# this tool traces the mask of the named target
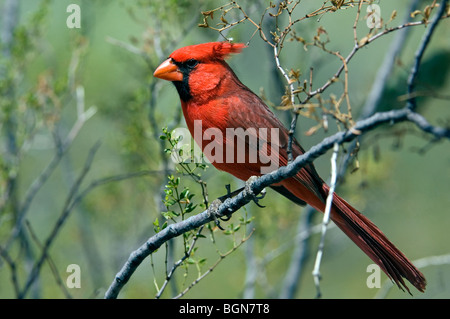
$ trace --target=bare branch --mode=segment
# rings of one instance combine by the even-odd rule
[[[174,299],[178,299],[185,295],[190,289],[197,284],[204,278],[214,270],[219,264],[226,257],[235,251],[245,242],[252,236],[254,230],[252,230],[252,232],[247,236],[241,240],[238,244],[233,246],[230,250],[225,253],[220,255],[216,262],[204,273],[200,276],[194,281],[184,290],[181,293],[174,297]]]
[[[416,100],[411,94],[413,93],[415,81],[422,59],[424,53],[430,41],[435,29],[445,12],[447,6],[448,0],[444,0],[440,3],[438,11],[433,18],[431,23],[423,37],[419,46],[415,54],[415,59],[408,78],[407,85],[407,92],[410,97],[408,101],[408,107],[414,110],[416,106]]]
[[[11,272],[11,279],[16,297],[18,297],[20,292],[20,289],[17,276],[17,269],[16,264],[7,251],[7,250],[0,246],[0,255],[5,261],[9,267]]]
[[[285,79],[287,83],[289,88],[289,93],[290,103],[294,108],[295,103],[294,86],[288,75],[281,65],[279,59],[278,46],[274,44],[273,48],[274,52],[274,60],[275,58],[277,68]],[[298,117],[298,113],[296,111],[291,122],[289,133],[289,138],[287,147],[288,161],[292,162],[293,158],[292,151],[292,146],[294,134]]]
[[[131,44],[114,38],[110,36],[107,36],[106,39],[107,42],[111,44],[119,47],[124,49],[133,54],[135,54],[142,57],[146,60],[148,59],[147,55],[144,51],[137,47]]]
[[[194,237],[191,244],[189,249],[182,258],[175,263],[170,271],[167,275],[165,280],[163,284],[159,290],[156,296],[156,299],[159,299],[167,286],[167,285],[171,279],[174,274],[175,270],[188,258],[190,257],[192,252],[194,249],[196,243],[202,231],[204,226],[201,226]]]
[[[56,265],[48,253],[46,258],[50,268],[52,272],[56,282],[65,296],[67,298],[71,299],[72,297],[70,293],[68,291],[61,278],[57,269]],[[43,247],[37,236],[34,231],[31,225],[27,219],[26,224],[26,225],[30,233],[33,240],[36,244],[42,251]]]
[[[339,144],[335,142],[333,149],[333,154],[331,158],[331,181],[329,193],[326,200],[326,204],[325,211],[323,217],[321,233],[321,239],[319,245],[313,272],[312,271],[317,292],[317,298],[321,297],[320,285],[319,283],[321,275],[320,274],[320,266],[323,254],[324,247],[325,243],[325,237],[327,229],[330,219],[332,203],[333,203],[333,196],[335,191],[337,178],[337,156],[339,149]]]

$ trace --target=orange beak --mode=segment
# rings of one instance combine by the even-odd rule
[[[183,79],[183,75],[180,71],[178,67],[174,64],[170,58],[166,60],[155,70],[154,74],[154,77],[170,81],[182,81]]]

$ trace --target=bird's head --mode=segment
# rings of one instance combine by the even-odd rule
[[[188,46],[177,49],[155,70],[154,76],[161,79],[172,81],[177,89],[181,99],[186,102],[191,99],[193,94],[206,92],[216,87],[223,77],[228,75],[231,70],[225,62],[226,57],[233,53],[238,53],[246,46],[243,44],[235,44],[227,42],[211,42],[202,44]]]

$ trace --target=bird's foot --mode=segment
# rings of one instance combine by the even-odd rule
[[[244,190],[244,187],[243,187],[232,192],[229,184],[228,183],[225,187],[227,191],[227,194],[222,196],[217,199],[224,203],[225,200],[233,197],[240,193],[240,192]],[[218,216],[219,219],[223,221],[227,221],[231,219],[231,215],[225,215],[223,216]]]
[[[218,212],[219,208],[222,203],[223,202],[219,199],[215,199],[208,207],[208,211],[207,209],[209,215],[212,216],[216,225],[219,229],[224,230],[224,229],[225,228],[221,227],[219,219],[223,220],[229,220],[231,216],[227,216],[227,219],[221,219],[224,217],[222,216],[218,216]]]
[[[261,208],[262,208],[266,207],[260,204],[259,205],[259,201],[264,198],[266,194],[266,190],[264,189],[261,191],[259,195],[255,195],[252,189],[252,184],[259,178],[256,176],[251,176],[245,183],[244,191],[244,195],[249,195],[253,198],[252,199],[257,206]]]
[[[246,182],[244,187],[232,192],[231,191],[229,183],[225,186],[227,190],[227,194],[218,198],[211,203],[208,207],[208,212],[210,216],[212,216],[216,225],[219,229],[224,230],[224,228],[220,226],[220,221],[227,221],[231,219],[231,214],[222,216],[218,216],[218,211],[219,207],[226,199],[231,198],[243,191],[245,196],[250,195],[255,203],[258,207],[264,208],[265,206],[259,204],[259,201],[264,198],[266,194],[266,190],[264,189],[257,195],[254,194],[252,188],[252,183],[259,178],[256,176],[251,176]]]

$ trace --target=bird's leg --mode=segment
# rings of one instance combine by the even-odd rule
[[[220,197],[218,199],[222,201],[222,202],[227,199],[235,196],[240,193],[240,192],[244,190],[244,187],[243,187],[232,192],[230,190],[230,186],[229,184],[225,185],[225,186],[227,190],[227,194]]]
[[[251,185],[258,177],[256,176],[252,176],[246,181],[245,186],[232,192],[229,184],[225,185],[227,190],[227,194],[222,196],[215,200],[209,205],[208,210],[209,214],[213,217],[216,225],[219,229],[224,230],[221,226],[219,220],[223,221],[227,221],[231,219],[231,214],[223,216],[217,216],[217,211],[219,207],[226,199],[231,198],[244,191],[244,196],[250,195],[255,203],[258,207],[264,208],[265,206],[259,204],[259,200],[263,199],[266,195],[266,191],[264,188],[259,195],[255,195],[252,190]]]
[[[249,195],[253,198],[252,199],[257,206],[261,208],[265,208],[266,207],[260,204],[259,205],[259,200],[263,199],[264,198],[266,194],[266,190],[264,188],[259,195],[256,195],[254,194],[251,186],[253,182],[257,180],[259,178],[256,176],[251,176],[245,183],[244,191],[244,195]]]
[[[241,188],[232,192],[231,191],[230,184],[225,185],[225,186],[227,190],[227,194],[223,196],[219,197],[219,200],[223,202],[225,200],[233,197],[240,193],[240,192],[244,190],[244,187]],[[232,215],[228,215],[224,216],[220,216],[219,219],[223,221],[226,221],[230,220],[231,216]]]

